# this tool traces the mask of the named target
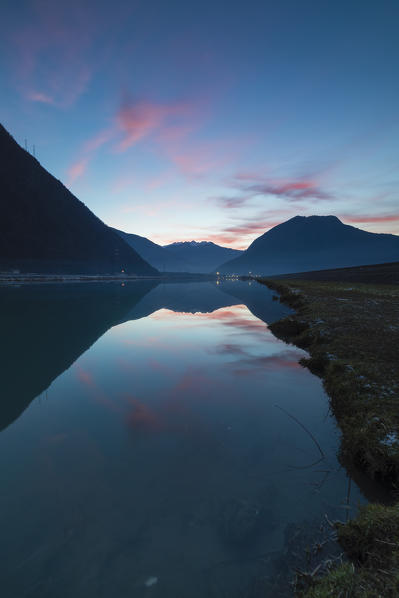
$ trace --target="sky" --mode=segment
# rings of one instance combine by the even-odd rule
[[[20,144],[35,152],[42,165],[62,182],[108,225],[147,237],[160,244],[183,240],[207,240],[242,249],[270,228],[296,215],[334,214],[344,222],[374,232],[399,233],[399,38],[398,34],[399,4],[396,0],[250,0],[154,1],[90,0],[5,0],[0,7],[2,34],[0,41],[0,121]]]

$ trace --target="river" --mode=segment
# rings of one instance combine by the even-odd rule
[[[290,530],[318,527],[325,517],[345,520],[365,499],[353,481],[348,495],[348,476],[337,460],[339,434],[320,380],[297,363],[306,353],[275,338],[266,325],[290,313],[264,286],[245,281],[180,282],[162,283],[147,281],[127,283],[92,283],[6,287],[0,289],[2,395],[0,405],[0,585],[2,598],[150,598],[233,598],[280,595],[271,587],[283,566]]]

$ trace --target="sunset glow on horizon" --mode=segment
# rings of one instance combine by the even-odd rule
[[[399,44],[397,34],[399,5],[393,1],[332,3],[299,2],[205,2],[200,5],[188,2],[117,2],[25,0],[3,7],[0,64],[2,75],[0,100],[1,122],[21,146],[35,152],[42,166],[59,179],[106,224],[162,244],[185,240],[205,240],[242,250],[265,231],[296,215],[335,215],[345,223],[370,231],[399,234],[398,168],[399,146],[399,91],[397,71]]]

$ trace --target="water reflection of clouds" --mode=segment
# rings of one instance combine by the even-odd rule
[[[234,374],[242,376],[250,375],[257,371],[275,371],[291,369],[297,370],[302,368],[299,362],[300,354],[295,350],[288,350],[280,353],[266,356],[249,356],[243,359],[234,362]]]
[[[165,348],[169,345],[159,337],[153,336],[144,336],[146,337],[134,338],[125,338],[120,340],[120,344],[130,347],[154,347]]]
[[[126,355],[117,356],[115,363],[119,370],[139,376],[149,376],[158,383],[148,395],[149,388],[144,387],[144,397],[139,390],[138,395],[126,394],[108,396],[96,382],[91,372],[77,364],[76,369],[78,379],[89,390],[91,398],[120,417],[129,430],[156,433],[167,430],[180,434],[201,427],[195,405],[214,400],[223,401],[223,396],[228,396],[230,402],[240,401],[242,397],[236,395],[224,376],[214,372],[212,367],[209,371],[209,365],[217,366],[217,359],[211,359],[211,363],[181,372],[181,360],[170,357],[171,351],[183,354],[190,348],[195,347],[195,343],[187,344],[185,339],[179,337],[174,350],[167,336],[150,334],[151,335],[135,337],[131,335],[117,340],[125,347],[132,347],[140,353],[140,349],[149,348],[159,353],[146,355],[144,360],[129,359]],[[254,340],[231,342],[224,334],[226,342],[212,344],[205,351],[211,356],[232,357],[222,365],[235,376],[262,375],[262,372],[301,368],[298,362],[301,353],[295,348],[267,355],[252,354],[259,349],[258,342]],[[221,308],[209,313],[177,312],[163,308],[150,316],[157,320],[170,321],[170,327],[175,331],[180,322],[182,328],[187,328],[187,323],[200,321],[218,324],[223,327],[227,326],[233,331],[259,336],[266,336],[261,345],[267,350],[264,340],[270,341],[274,347],[277,340],[267,330],[265,323],[251,314],[245,305],[240,305]]]
[[[119,369],[122,370],[127,373],[132,373],[132,372],[136,373],[139,369],[141,365],[137,363],[122,357],[118,357],[116,360]]]
[[[165,426],[160,415],[155,410],[151,408],[144,402],[134,397],[129,396],[125,398],[131,407],[125,416],[125,420],[129,428],[136,430],[140,429],[144,430],[157,431],[161,430]]]
[[[125,421],[130,429],[136,431],[147,431],[151,432],[170,431],[181,433],[185,433],[198,425],[198,418],[195,418],[192,412],[190,398],[195,397],[195,400],[199,398],[199,389],[202,388],[205,392],[205,381],[211,382],[206,376],[198,372],[185,371],[171,387],[163,390],[161,400],[154,405],[149,406],[148,401],[140,400],[131,396],[125,397],[129,407],[129,411],[125,416]]]
[[[75,367],[78,380],[88,389],[91,398],[104,407],[121,417],[126,423],[129,428],[136,430],[141,429],[146,430],[157,431],[165,427],[159,414],[144,401],[130,394],[120,396],[119,399],[115,396],[111,401],[106,395],[99,385],[94,379],[92,374],[77,364]]]
[[[112,411],[116,413],[120,413],[121,411],[120,407],[112,400],[110,400],[99,385],[95,380],[92,374],[88,371],[82,368],[83,367],[76,362],[75,366],[76,375],[78,379],[81,383],[89,392],[89,396],[95,400],[98,403]]]
[[[244,350],[242,346],[236,344],[228,343],[223,343],[209,349],[208,351],[210,354],[223,355],[248,355],[247,351]]]
[[[175,382],[164,387],[157,397],[153,395],[148,399],[140,398],[131,394],[123,394],[110,398],[95,380],[93,374],[78,364],[74,365],[76,377],[87,391],[90,398],[103,407],[120,417],[130,430],[150,432],[170,431],[186,433],[188,429],[193,429],[198,423],[192,413],[189,399],[193,398],[197,399],[202,396],[209,396],[209,388],[215,389],[218,385],[203,373],[198,371],[184,371]],[[150,369],[166,376],[170,375],[169,367],[153,359],[146,363]],[[154,399],[158,401],[154,405],[150,404]],[[129,364],[124,363],[124,368]]]
[[[179,347],[177,349],[167,340],[159,336],[142,336],[134,338],[124,338],[117,341],[124,347],[135,349],[135,350],[145,348],[165,350],[169,352],[179,351],[183,347],[187,350],[194,347],[194,344],[185,340],[179,340]],[[177,324],[173,324],[173,329],[176,330],[180,328],[183,329],[189,328],[183,324],[180,326]]]
[[[241,345],[230,343],[222,343],[208,350],[209,354],[228,356],[232,357],[230,364],[234,366],[234,373],[241,375],[248,375],[252,373],[254,369],[271,370],[277,370],[289,368],[294,369],[302,369],[299,362],[302,352],[297,349],[289,349],[276,353],[265,355],[254,355]]]

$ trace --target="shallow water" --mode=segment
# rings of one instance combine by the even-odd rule
[[[274,557],[284,550],[286,529],[291,525],[322,521],[324,514],[343,519],[364,499],[353,481],[350,498],[352,509],[347,506],[348,477],[335,458],[340,439],[320,381],[297,363],[305,353],[274,338],[266,325],[290,313],[265,287],[240,281],[156,284],[148,283],[57,285],[0,289],[2,396],[0,404],[0,584],[2,597],[78,598],[107,597],[211,598],[253,596],[249,589],[257,578],[276,575]],[[302,425],[314,435],[324,454],[323,460],[317,446]]]

